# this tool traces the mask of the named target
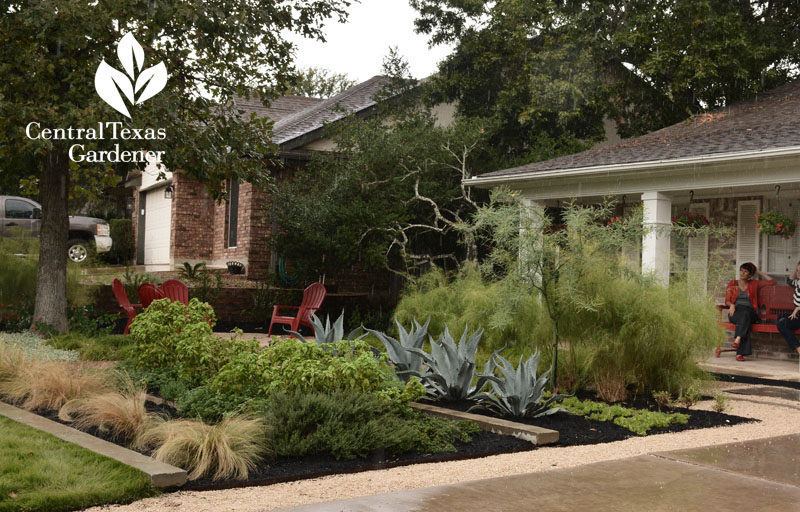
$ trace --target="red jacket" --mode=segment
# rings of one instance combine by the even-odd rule
[[[775,279],[767,281],[753,279],[748,282],[747,291],[749,297],[754,309],[757,311],[759,310],[758,295],[758,290],[765,286],[773,286],[777,283]],[[731,280],[728,285],[726,291],[725,304],[727,305],[734,304],[740,290],[738,284],[738,280]]]

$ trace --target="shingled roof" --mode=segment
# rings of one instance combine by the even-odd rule
[[[690,119],[640,137],[625,140],[619,144],[596,148],[563,157],[478,175],[477,180],[497,178],[514,179],[515,175],[533,177],[538,173],[574,169],[586,169],[590,171],[592,167],[605,167],[620,164],[631,164],[677,160],[686,158],[775,149],[800,146],[800,79],[737,104],[695,116]]]
[[[376,76],[368,80],[350,88],[339,94],[279,120],[273,127],[273,142],[285,146],[305,135],[321,130],[325,124],[341,119],[350,114],[361,112],[375,105],[374,97],[389,81],[388,77]]]
[[[235,104],[238,109],[242,110],[245,114],[254,113],[259,117],[268,117],[276,122],[295,113],[299,112],[324,101],[322,98],[315,98],[300,96],[288,95],[279,97],[272,101],[268,107],[264,106],[259,98],[254,96],[248,99],[241,97],[235,98]]]

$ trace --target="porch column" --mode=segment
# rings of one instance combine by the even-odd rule
[[[646,192],[642,194],[643,208],[643,225],[645,229],[642,245],[642,274],[653,274],[658,282],[665,286],[669,285],[670,255],[670,240],[669,227],[671,223],[671,199],[660,192]]]

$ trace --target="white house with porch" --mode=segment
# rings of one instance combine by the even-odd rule
[[[735,227],[735,247],[720,252],[732,270],[729,279],[736,278],[735,267],[749,260],[782,283],[800,259],[800,231],[790,239],[761,234],[756,226],[756,213],[775,210],[800,221],[800,84],[798,80],[734,105],[703,114],[641,137],[563,157],[480,175],[467,180],[468,185],[485,188],[505,185],[519,192],[529,204],[551,207],[573,199],[589,203],[611,196],[624,205],[642,201],[645,226],[669,225],[673,215],[686,211],[701,212],[713,222]],[[691,238],[686,247],[677,247],[667,234],[654,230],[643,239],[641,254],[642,272],[653,272],[662,283],[669,283],[672,256],[686,257],[685,268],[703,271],[709,264],[709,242],[706,237]],[[706,283],[715,289],[721,283]]]

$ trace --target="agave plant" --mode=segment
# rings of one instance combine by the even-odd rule
[[[419,377],[431,397],[445,401],[469,399],[483,389],[487,382],[498,380],[495,376],[486,373],[477,375],[478,379],[473,387],[472,382],[476,375],[475,371],[476,367],[475,358],[478,344],[483,334],[484,330],[480,328],[468,338],[468,326],[457,344],[452,337],[446,324],[444,332],[438,340],[431,340],[431,353],[427,354],[422,349],[414,348],[406,348],[409,352],[419,355],[425,363],[425,368],[420,372],[409,372],[409,374]]]
[[[549,370],[537,377],[540,354],[538,350],[529,358],[523,362],[521,357],[516,370],[512,363],[495,352],[487,363],[485,369],[485,373],[492,373],[496,368],[502,374],[502,378],[491,381],[492,391],[475,394],[474,399],[479,403],[471,409],[487,409],[495,412],[503,416],[509,416],[517,418],[534,418],[552,414],[562,409],[558,407],[550,408],[551,404],[564,398],[569,395],[554,395],[543,402],[544,391],[549,379]]]
[[[430,322],[430,316],[425,324],[421,325],[415,320],[408,331],[395,319],[399,334],[399,340],[380,332],[369,329],[365,329],[376,337],[384,344],[389,359],[394,365],[397,374],[402,380],[407,380],[413,375],[419,375],[424,360],[421,356],[408,350],[412,348],[421,350],[427,337],[427,332]]]
[[[328,344],[345,339],[350,340],[357,339],[361,339],[365,337],[366,333],[356,337],[361,328],[359,327],[350,332],[347,338],[344,338],[344,311],[336,320],[332,326],[328,315],[324,324],[313,312],[311,316],[310,321],[313,327],[317,344]],[[305,343],[307,341],[300,333],[293,331],[287,331]]]

